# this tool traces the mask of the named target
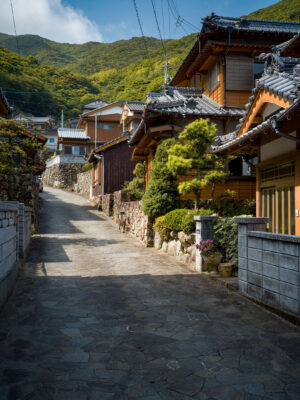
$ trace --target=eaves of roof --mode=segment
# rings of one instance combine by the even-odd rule
[[[296,110],[300,108],[300,99],[296,99],[294,103],[290,105],[286,108],[277,112],[277,113],[270,118],[264,121],[260,124],[250,130],[246,133],[242,135],[237,137],[235,132],[230,133],[221,137],[217,137],[217,141],[221,142],[221,144],[212,147],[212,151],[215,153],[222,152],[226,150],[229,150],[234,147],[242,145],[243,143],[253,139],[257,136],[262,132],[268,129],[274,129],[273,125],[275,121],[281,121],[285,119]]]
[[[119,100],[115,102],[107,104],[108,105],[101,106],[92,110],[81,115],[81,119],[88,116],[92,115],[92,114],[101,110],[105,110],[120,104],[121,108],[124,104],[124,102]]]

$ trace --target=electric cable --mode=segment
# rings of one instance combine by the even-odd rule
[[[166,57],[167,57],[167,53],[164,45],[163,39],[162,37],[160,28],[157,16],[155,5],[153,0],[151,0],[153,10],[156,22],[157,28],[159,35],[163,51],[164,51]]]
[[[13,7],[12,0],[10,0],[11,9],[12,13],[13,22],[15,35],[17,47],[18,53],[20,57],[20,50],[18,40],[16,26],[15,20]]]

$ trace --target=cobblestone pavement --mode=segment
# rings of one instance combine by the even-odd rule
[[[0,399],[11,400],[21,399],[36,400],[76,400],[137,399],[142,400],[227,399],[300,399],[300,337],[299,330],[236,294],[192,272],[166,255],[145,247],[129,235],[120,233],[112,222],[93,209],[85,199],[71,193],[46,188],[43,198],[41,232],[33,238],[28,260],[22,271],[13,295],[0,315]]]

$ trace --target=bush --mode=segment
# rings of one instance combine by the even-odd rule
[[[166,241],[169,239],[170,235],[170,230],[166,227],[165,222],[165,216],[161,216],[157,218],[153,227],[156,232],[159,233],[159,234],[164,241]]]
[[[188,213],[182,222],[181,226],[181,230],[188,235],[195,232],[196,228],[196,221],[194,221],[194,216],[203,216],[210,215],[214,214],[214,211],[211,209],[198,209],[200,210],[190,212]]]
[[[82,168],[82,172],[86,172],[92,169],[93,167],[93,163],[87,163],[83,165]]]
[[[166,164],[168,157],[168,149],[176,143],[175,139],[167,139],[160,143],[156,150],[156,153],[153,162],[151,173],[151,178],[143,197],[143,212],[147,215],[155,218],[165,214],[169,211],[173,210],[176,206],[179,195],[175,183],[175,177],[167,167]]]
[[[238,265],[238,224],[234,221],[234,217],[224,217],[218,219],[214,224],[215,233],[216,239],[215,243],[217,247],[221,253],[225,261],[232,263],[236,268]]]
[[[187,215],[189,211],[188,209],[175,209],[165,215],[165,224],[168,229],[176,231],[181,231],[182,224]]]
[[[145,190],[145,181],[146,167],[146,163],[144,162],[142,163],[137,163],[133,172],[135,176],[130,182],[125,181],[123,187],[124,190],[128,192],[130,196],[130,200],[133,201],[141,200],[144,194]]]

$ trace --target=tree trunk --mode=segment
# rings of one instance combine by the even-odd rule
[[[212,197],[212,201],[214,201],[215,189],[215,183],[212,183],[212,192],[211,193]]]
[[[199,210],[200,206],[200,200],[201,194],[201,190],[199,190],[195,192],[195,209],[196,211]]]

